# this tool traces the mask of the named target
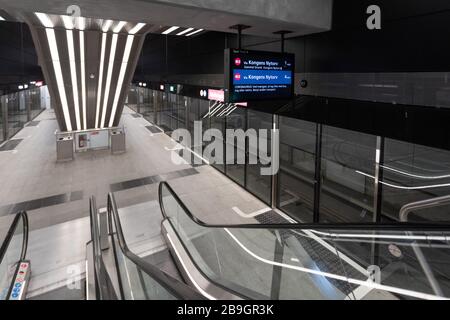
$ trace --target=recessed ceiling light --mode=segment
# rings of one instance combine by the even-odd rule
[[[186,35],[187,36],[191,36],[200,32],[204,30],[205,29],[199,29]]]
[[[165,35],[169,34],[174,31],[180,28],[178,26],[174,26],[170,28],[163,32],[161,33],[163,34],[167,34]]]
[[[1,15],[0,17],[0,21],[5,21],[5,20]]]
[[[179,36],[183,35],[192,31],[193,30],[195,29],[193,28],[189,28],[175,35]]]

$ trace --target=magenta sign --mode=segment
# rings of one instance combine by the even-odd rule
[[[224,91],[222,90],[208,89],[208,99],[211,100],[215,101],[224,102]],[[236,105],[243,106],[247,107],[247,103],[236,103]]]

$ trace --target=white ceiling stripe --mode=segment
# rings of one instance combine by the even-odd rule
[[[50,28],[47,28],[46,31],[47,38],[49,45],[51,57],[55,73],[57,85],[62,106],[64,119],[66,124],[67,131],[72,131],[72,128],[70,116],[64,84],[64,80],[62,74],[58,50],[56,42],[56,39],[54,30]]]
[[[75,58],[75,54],[73,34],[73,30],[66,30],[67,41],[68,45],[69,61],[71,77],[73,96],[75,113],[76,123],[76,129],[81,131],[80,110],[79,102],[78,87],[78,81],[76,69]]]
[[[107,34],[103,32],[102,36],[101,53],[100,57],[99,76],[98,74],[99,79],[98,86],[97,95],[96,114],[95,127],[97,128],[101,127],[100,126],[99,122],[100,108],[102,93],[103,76],[104,66],[104,62],[105,54],[106,40]]]
[[[118,34],[114,33],[112,37],[112,41],[110,50],[110,54],[107,72],[107,76],[106,81],[104,97],[102,111],[102,115],[100,124],[100,128],[104,128],[105,124],[106,113],[107,109],[110,90],[112,75],[114,66],[114,62],[117,45],[118,38]]]
[[[205,29],[199,29],[186,35],[187,37],[188,35],[188,37],[201,32]]]
[[[80,51],[81,73],[82,99],[83,121],[83,129],[86,130],[87,128],[87,119],[86,108],[87,110],[86,101],[86,84],[85,63],[85,54],[84,35],[84,31],[80,31],[79,33],[80,41]]]
[[[175,35],[180,36],[190,32],[195,29],[193,28],[187,28],[189,29],[184,29],[186,30],[179,32],[181,33],[179,33]]]
[[[180,28],[178,26],[174,26],[168,29],[161,33],[166,35],[169,34],[174,31]]]
[[[127,37],[127,41],[125,47],[123,58],[116,88],[111,114],[110,116],[109,127],[113,126],[115,116],[118,103],[123,84],[124,78],[128,64],[128,62],[131,50],[133,44],[134,36],[132,35],[128,35]]]
[[[144,23],[138,23],[136,26],[131,29],[128,33],[132,35],[133,35],[140,31],[146,24]]]

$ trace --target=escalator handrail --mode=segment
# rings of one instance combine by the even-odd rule
[[[386,231],[397,231],[401,232],[412,231],[450,231],[450,224],[446,223],[425,223],[425,224],[405,222],[393,223],[340,223],[296,223],[274,224],[209,224],[204,222],[195,216],[187,207],[167,181],[163,181],[159,183],[158,194],[158,198],[162,214],[165,219],[169,218],[164,207],[163,196],[162,192],[164,187],[166,187],[186,214],[193,222],[202,227],[209,228],[221,228],[236,229],[285,229],[308,230],[347,230],[370,231],[377,231],[381,230]]]
[[[8,250],[11,241],[19,224],[20,220],[23,220],[23,239],[21,253],[19,262],[26,259],[26,255],[28,246],[28,236],[29,231],[28,216],[26,211],[22,211],[16,215],[12,223],[0,248],[0,264],[1,264]]]
[[[95,276],[96,298],[98,300],[116,300],[117,296],[114,291],[112,284],[109,278],[103,261],[101,248],[100,243],[100,238],[98,216],[98,212],[95,198],[96,197],[92,196],[89,201],[90,209],[90,216],[91,238],[93,247],[94,275]]]
[[[109,193],[108,196],[107,208],[109,224],[109,229],[110,235],[113,235],[112,223],[114,222],[115,228],[115,234],[117,237],[119,246],[122,253],[125,256],[135,264],[143,271],[176,297],[185,300],[204,300],[205,298],[199,293],[185,284],[177,280],[158,268],[147,262],[132,252],[129,248],[126,242],[121,224],[117,206],[113,193]]]

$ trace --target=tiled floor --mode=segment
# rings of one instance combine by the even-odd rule
[[[158,128],[154,126],[146,126],[146,127],[150,132],[155,133],[161,133],[162,131]]]
[[[9,151],[13,150],[19,145],[22,140],[20,139],[13,139],[4,143],[0,148],[0,152],[3,151]]]
[[[25,126],[29,127],[32,126],[38,126],[40,122],[41,121],[31,121]]]

